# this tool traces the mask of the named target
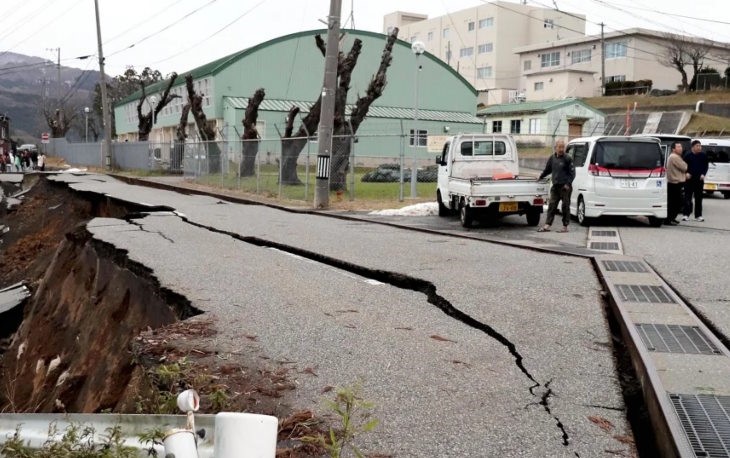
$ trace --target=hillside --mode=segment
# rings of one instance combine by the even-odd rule
[[[632,111],[636,102],[636,112],[667,111],[693,111],[692,117],[690,121],[681,133],[688,135],[702,136],[707,135],[730,135],[730,90],[717,90],[715,91],[702,92],[664,96],[654,96],[643,94],[637,95],[598,97],[583,99],[586,103],[609,114],[624,113],[629,107]],[[698,101],[704,102],[700,113],[694,113]]]
[[[11,137],[26,142],[36,142],[41,132],[48,131],[42,115],[42,108],[45,102],[51,109],[55,108],[59,95],[65,102],[66,111],[77,111],[80,124],[76,130],[80,132],[83,128],[83,107],[91,105],[94,87],[100,77],[98,71],[61,66],[61,83],[59,88],[56,64],[46,59],[7,52],[0,54],[0,112],[11,117]]]

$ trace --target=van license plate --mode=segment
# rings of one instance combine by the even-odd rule
[[[518,203],[513,201],[511,201],[506,202],[500,202],[499,205],[499,212],[514,212],[518,211]]]
[[[629,180],[623,179],[625,180],[620,180],[620,187],[623,188],[638,188],[638,181],[636,180]]]
[[[713,183],[705,183],[704,186],[704,190],[717,190],[718,187],[717,184]]]

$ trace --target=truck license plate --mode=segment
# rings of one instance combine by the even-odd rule
[[[509,201],[505,202],[500,202],[499,205],[499,212],[514,212],[518,211],[518,203],[513,201]]]
[[[625,188],[637,188],[638,186],[638,181],[636,180],[629,180],[623,179],[625,180],[620,180],[620,187]]]

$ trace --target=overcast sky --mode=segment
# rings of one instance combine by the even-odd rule
[[[138,69],[148,66],[167,74],[173,71],[183,72],[223,56],[267,40],[291,33],[324,27],[318,20],[327,17],[330,0],[99,0],[103,43],[108,75],[117,75],[130,65]],[[98,68],[94,0],[0,0],[0,53],[13,52],[57,60],[55,48],[59,48],[63,65],[85,69]],[[652,5],[658,5],[658,0],[529,0],[530,5],[553,7],[587,16],[587,34],[599,33],[601,20],[606,24],[606,32],[634,27],[668,30],[730,43],[730,5],[727,0],[661,0],[661,12],[653,11]],[[349,28],[353,19],[357,29],[382,32],[383,15],[397,10],[422,13],[435,17],[484,3],[480,0],[342,0],[342,24]],[[88,55],[94,56],[84,61],[76,58]]]

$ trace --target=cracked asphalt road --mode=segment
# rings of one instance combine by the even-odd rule
[[[617,381],[598,283],[588,260],[534,252],[477,241],[415,232],[375,224],[291,213],[260,206],[230,204],[211,197],[191,196],[124,184],[106,177],[60,175],[52,179],[66,182],[75,189],[105,194],[109,197],[176,212],[157,211],[128,220],[97,218],[88,225],[93,236],[128,252],[129,258],[151,268],[162,285],[181,294],[216,320],[220,350],[233,354],[242,348],[241,335],[257,335],[261,353],[275,360],[288,361],[299,370],[296,390],[281,400],[296,408],[312,408],[322,412],[322,388],[362,382],[365,398],[376,404],[375,414],[382,424],[360,444],[368,451],[404,456],[598,456],[617,451],[631,455],[633,448],[620,439],[630,434]],[[597,416],[612,426],[608,431],[596,425]]]

